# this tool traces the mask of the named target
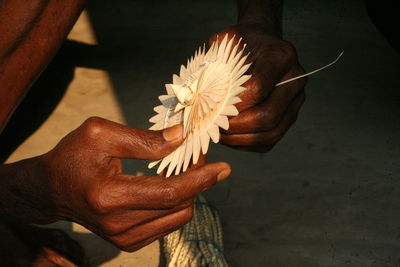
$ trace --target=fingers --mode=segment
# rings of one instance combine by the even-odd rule
[[[147,204],[154,208],[171,208],[182,202],[195,196],[208,189],[216,183],[223,180],[228,177],[231,171],[230,166],[224,162],[217,162],[215,163],[211,163],[195,169],[188,171],[177,176],[173,176],[167,179],[163,179],[157,183],[153,183],[153,189],[155,193],[154,199],[154,203],[147,202]],[[160,199],[164,200],[160,203]]]
[[[120,175],[114,176],[104,182],[99,183],[96,188],[91,188],[87,201],[94,211],[99,214],[108,214],[123,208],[128,209],[142,209],[146,210],[159,209],[168,209],[173,208],[190,199],[209,188],[216,183],[225,179],[229,175],[231,170],[229,164],[222,162],[218,162],[205,165],[196,169],[190,170],[177,176],[173,176],[167,179],[159,176],[143,177],[138,177],[127,175]]]
[[[248,89],[238,96],[243,100],[235,106],[241,111],[262,102],[272,91],[274,87],[281,79],[283,75],[289,71],[290,67],[294,65],[297,61],[297,55],[293,45],[286,41],[280,40],[272,40],[268,38],[261,39],[252,37],[254,38],[244,38],[245,40],[241,42],[242,46],[245,42],[250,42],[245,49],[245,54],[249,53],[247,60],[247,63],[252,63],[248,72],[252,76],[243,86]],[[235,36],[243,36],[243,34],[228,30],[212,36],[210,39],[210,44],[215,41],[221,42],[225,36],[225,34],[228,34],[228,41]],[[235,37],[234,44],[240,39]]]
[[[260,103],[271,94],[275,87],[275,86],[289,70],[291,66],[293,66],[297,59],[297,56],[294,49],[290,43],[279,40],[269,41],[262,49],[252,55],[255,60],[249,71],[252,76],[243,86],[247,89],[239,95],[242,101],[236,105],[239,111],[243,111]]]
[[[159,159],[169,154],[183,142],[183,128],[181,124],[170,128],[159,131],[143,130],[126,126],[100,118],[94,117],[87,120],[79,129],[89,142],[94,143],[105,152],[114,157],[121,158],[150,159]]]
[[[294,100],[287,110],[283,118],[279,124],[273,129],[269,131],[261,132],[257,133],[241,134],[235,134],[231,135],[221,134],[221,141],[225,144],[237,148],[244,150],[249,150],[254,151],[265,152],[272,148],[273,145],[280,140],[293,123],[296,121],[298,112],[300,108],[304,102],[305,98],[305,94],[303,90]]]
[[[164,197],[166,197],[166,201],[163,203],[168,207],[172,207],[176,205],[176,203],[180,203],[197,195],[207,190],[212,186],[218,182],[222,181],[228,177],[231,171],[230,167],[227,163],[223,162],[215,162],[217,163],[212,163],[199,167],[193,169],[179,175],[164,180],[164,186],[166,189],[166,195],[164,192]]]
[[[229,129],[226,133],[233,134],[252,133],[272,130],[274,128],[279,124],[286,110],[296,96],[298,96],[300,91],[304,88],[306,81],[305,79],[301,79],[285,84],[274,89],[268,98],[260,104],[250,109],[245,110],[237,116],[229,120]],[[281,79],[284,80],[303,74],[304,70],[298,65],[297,65]]]
[[[230,168],[227,163],[219,162],[202,166],[179,175],[166,179],[158,176],[152,177],[135,177],[127,175],[116,175],[92,187],[87,199],[87,203],[96,218],[96,224],[88,227],[122,249],[132,251],[137,249],[179,228],[191,219],[193,212],[193,202],[194,196],[210,188],[213,184],[226,178],[230,172]]]
[[[144,210],[122,209],[115,212],[103,215],[98,217],[96,221],[96,225],[97,229],[102,229],[102,232],[108,236],[112,236],[119,235],[131,229],[140,225],[145,224],[162,217],[175,213],[193,206],[194,199],[189,199],[172,208],[168,209]]]
[[[191,219],[193,212],[193,202],[194,196],[210,188],[213,184],[226,178],[230,172],[230,166],[226,163],[220,162],[206,165],[167,179],[160,177],[135,177],[127,175],[117,175],[92,187],[87,199],[87,204],[96,217],[96,224],[88,227],[94,231],[115,244],[122,249],[129,251],[135,250],[179,228]]]
[[[134,251],[164,236],[180,228],[185,224],[190,221],[193,215],[193,206],[187,208],[166,216],[157,219],[150,222],[133,228],[119,235],[106,238],[116,245],[121,249],[127,251]]]

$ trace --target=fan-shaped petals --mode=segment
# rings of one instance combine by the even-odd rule
[[[178,124],[183,124],[186,138],[183,144],[170,154],[164,158],[149,164],[149,169],[160,163],[157,174],[167,168],[166,176],[169,177],[172,173],[176,175],[187,170],[191,161],[196,164],[201,153],[206,154],[208,150],[210,139],[215,143],[219,143],[220,135],[219,128],[228,129],[229,125],[228,116],[236,116],[239,110],[233,105],[242,101],[236,96],[246,89],[242,86],[251,76],[245,74],[251,64],[245,64],[248,55],[242,56],[245,45],[241,45],[241,38],[237,42],[234,37],[228,40],[228,35],[225,35],[220,43],[216,42],[212,43],[207,53],[204,46],[195,51],[194,56],[187,60],[187,66],[181,66],[179,75],[173,75],[173,84],[165,84],[167,94],[159,97],[162,104],[153,109],[157,114],[149,120],[155,124],[149,129],[160,130]]]

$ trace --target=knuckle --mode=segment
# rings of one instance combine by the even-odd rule
[[[89,138],[95,138],[99,136],[103,131],[103,126],[104,120],[98,117],[89,117],[82,125],[82,129],[84,136],[88,137]]]
[[[297,58],[297,55],[296,50],[293,44],[287,41],[282,40],[281,42],[280,49],[281,53],[283,54],[288,58],[292,59]]]
[[[158,159],[160,158],[167,152],[171,149],[170,145],[165,141],[161,131],[151,131],[145,135],[137,135],[133,137],[130,141],[131,143],[136,145],[136,146],[140,147],[147,157],[154,159]]]
[[[271,134],[271,138],[270,141],[271,145],[275,145],[276,143],[280,141],[280,140],[283,136],[284,132],[280,131],[274,131],[272,135]]]
[[[178,198],[178,191],[176,187],[169,185],[164,188],[162,192],[162,197],[164,205],[168,207],[172,208],[178,205],[180,202]]]
[[[142,138],[141,140],[143,147],[145,147],[148,152],[149,156],[153,158],[160,158],[161,155],[169,148],[166,144],[162,142],[160,137],[158,136],[148,136],[148,138]]]
[[[266,150],[266,152],[270,150],[282,137],[283,136],[285,131],[280,129],[276,129],[274,130],[269,132],[265,134],[258,144],[257,150],[262,151]]]
[[[90,210],[96,214],[100,215],[104,215],[108,214],[113,210],[113,206],[110,200],[106,195],[107,194],[103,191],[105,190],[97,189],[93,189],[89,191],[89,192],[86,196],[86,201],[88,205]]]
[[[263,114],[262,113],[262,118],[264,126],[266,129],[270,129],[274,128],[277,124],[278,120],[278,115],[277,117],[276,111],[268,107],[266,109],[265,107]]]
[[[272,42],[271,43],[272,49],[269,47],[267,48],[268,54],[271,54],[275,56],[281,60],[285,62],[295,62],[297,59],[297,54],[294,45],[287,41],[281,40],[276,40]]]
[[[125,225],[122,224],[117,222],[116,220],[111,219],[108,217],[104,218],[99,220],[99,224],[101,228],[103,233],[108,236],[113,236],[121,233],[126,229]]]

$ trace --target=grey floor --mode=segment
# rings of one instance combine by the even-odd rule
[[[308,0],[304,1],[286,0],[284,12],[284,38],[294,43],[298,51],[301,62],[306,69],[311,70],[332,61],[340,51],[345,50],[343,58],[333,67],[310,78],[306,88],[307,98],[298,120],[280,143],[270,152],[264,155],[235,151],[220,145],[213,145],[210,154],[210,161],[228,161],[233,167],[231,178],[214,187],[206,195],[213,205],[219,209],[223,224],[226,256],[231,267],[286,266],[290,267],[349,266],[400,266],[400,92],[400,57],[374,27],[367,14],[361,0],[344,0],[328,1]],[[128,125],[143,128],[150,126],[147,120],[152,114],[152,107],[157,105],[157,96],[164,90],[163,84],[170,82],[171,76],[197,47],[208,40],[210,35],[236,22],[235,1],[136,1],[126,0],[114,1],[98,0],[89,3],[88,11],[99,45],[90,53],[85,53],[75,59],[78,65],[107,70]],[[143,162],[125,161],[126,172],[133,172],[146,166]]]

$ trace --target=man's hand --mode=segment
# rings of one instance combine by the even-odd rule
[[[53,150],[41,156],[9,165],[0,166],[0,217],[8,216],[20,221],[40,223],[47,223],[61,219],[74,221],[84,226],[124,250],[134,251],[179,228],[191,219],[193,212],[193,200],[195,196],[228,176],[230,172],[230,166],[223,162],[208,164],[167,179],[159,176],[148,177],[123,174],[121,167],[121,158],[141,159],[159,159],[169,154],[183,142],[182,126],[177,126],[161,131],[154,131],[135,129],[98,118],[91,118],[61,140]],[[4,205],[6,198],[8,206]]]
[[[275,88],[275,84],[305,73],[298,61],[295,49],[289,42],[281,40],[261,24],[253,23],[242,23],[225,30],[213,36],[209,42],[217,40],[222,41],[224,35],[229,34],[229,38],[235,37],[236,41],[242,38],[242,42],[246,44],[245,53],[250,53],[247,62],[252,64],[247,74],[252,74],[251,78],[244,85],[247,89],[238,96],[243,101],[235,105],[240,112],[238,116],[231,118],[229,130],[222,134],[221,142],[229,146],[243,150],[262,152],[267,152],[280,140],[292,124],[296,121],[299,110],[305,99],[304,87],[306,82],[306,78],[300,79]]]

